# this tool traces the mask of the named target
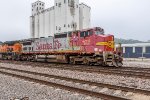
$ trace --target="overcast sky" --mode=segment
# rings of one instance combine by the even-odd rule
[[[116,38],[135,39],[136,39],[144,41],[150,40],[150,0],[80,0],[80,2],[83,2],[90,6],[91,6],[92,10],[91,11],[92,26],[96,26],[104,28],[106,33],[110,34],[114,34]],[[29,37],[30,31],[29,17],[31,14],[31,3],[37,0],[1,0],[0,7],[0,41],[13,40],[21,39]],[[40,0],[45,2],[46,4],[46,8],[50,7],[54,5],[54,0]]]

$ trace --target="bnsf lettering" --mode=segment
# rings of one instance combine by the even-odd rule
[[[36,50],[48,50],[53,49],[52,44],[53,43],[40,44],[38,41],[36,44]]]

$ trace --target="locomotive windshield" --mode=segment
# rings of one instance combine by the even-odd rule
[[[104,33],[103,32],[98,30],[98,31],[95,32],[96,35],[103,35]]]
[[[103,35],[104,33],[104,29],[100,28],[98,28],[95,30],[95,34],[98,35]]]

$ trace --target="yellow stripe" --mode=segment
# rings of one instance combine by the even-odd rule
[[[114,48],[114,41],[110,41],[106,42],[99,42],[95,44],[98,46],[107,46],[111,48]]]

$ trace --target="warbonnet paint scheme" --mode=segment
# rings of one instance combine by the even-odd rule
[[[70,32],[67,32],[59,34],[55,34],[54,37],[43,38],[35,39],[29,39],[12,44],[10,46],[6,43],[2,44],[0,47],[0,52],[1,56],[0,57],[4,59],[26,60],[32,61],[36,61],[40,60],[50,62],[52,61],[65,63],[78,64],[97,65],[110,66],[114,66],[118,67],[122,66],[122,53],[120,49],[117,49],[117,51],[115,51],[114,40],[114,36],[112,35],[105,35],[103,29],[98,27],[88,29]]]

